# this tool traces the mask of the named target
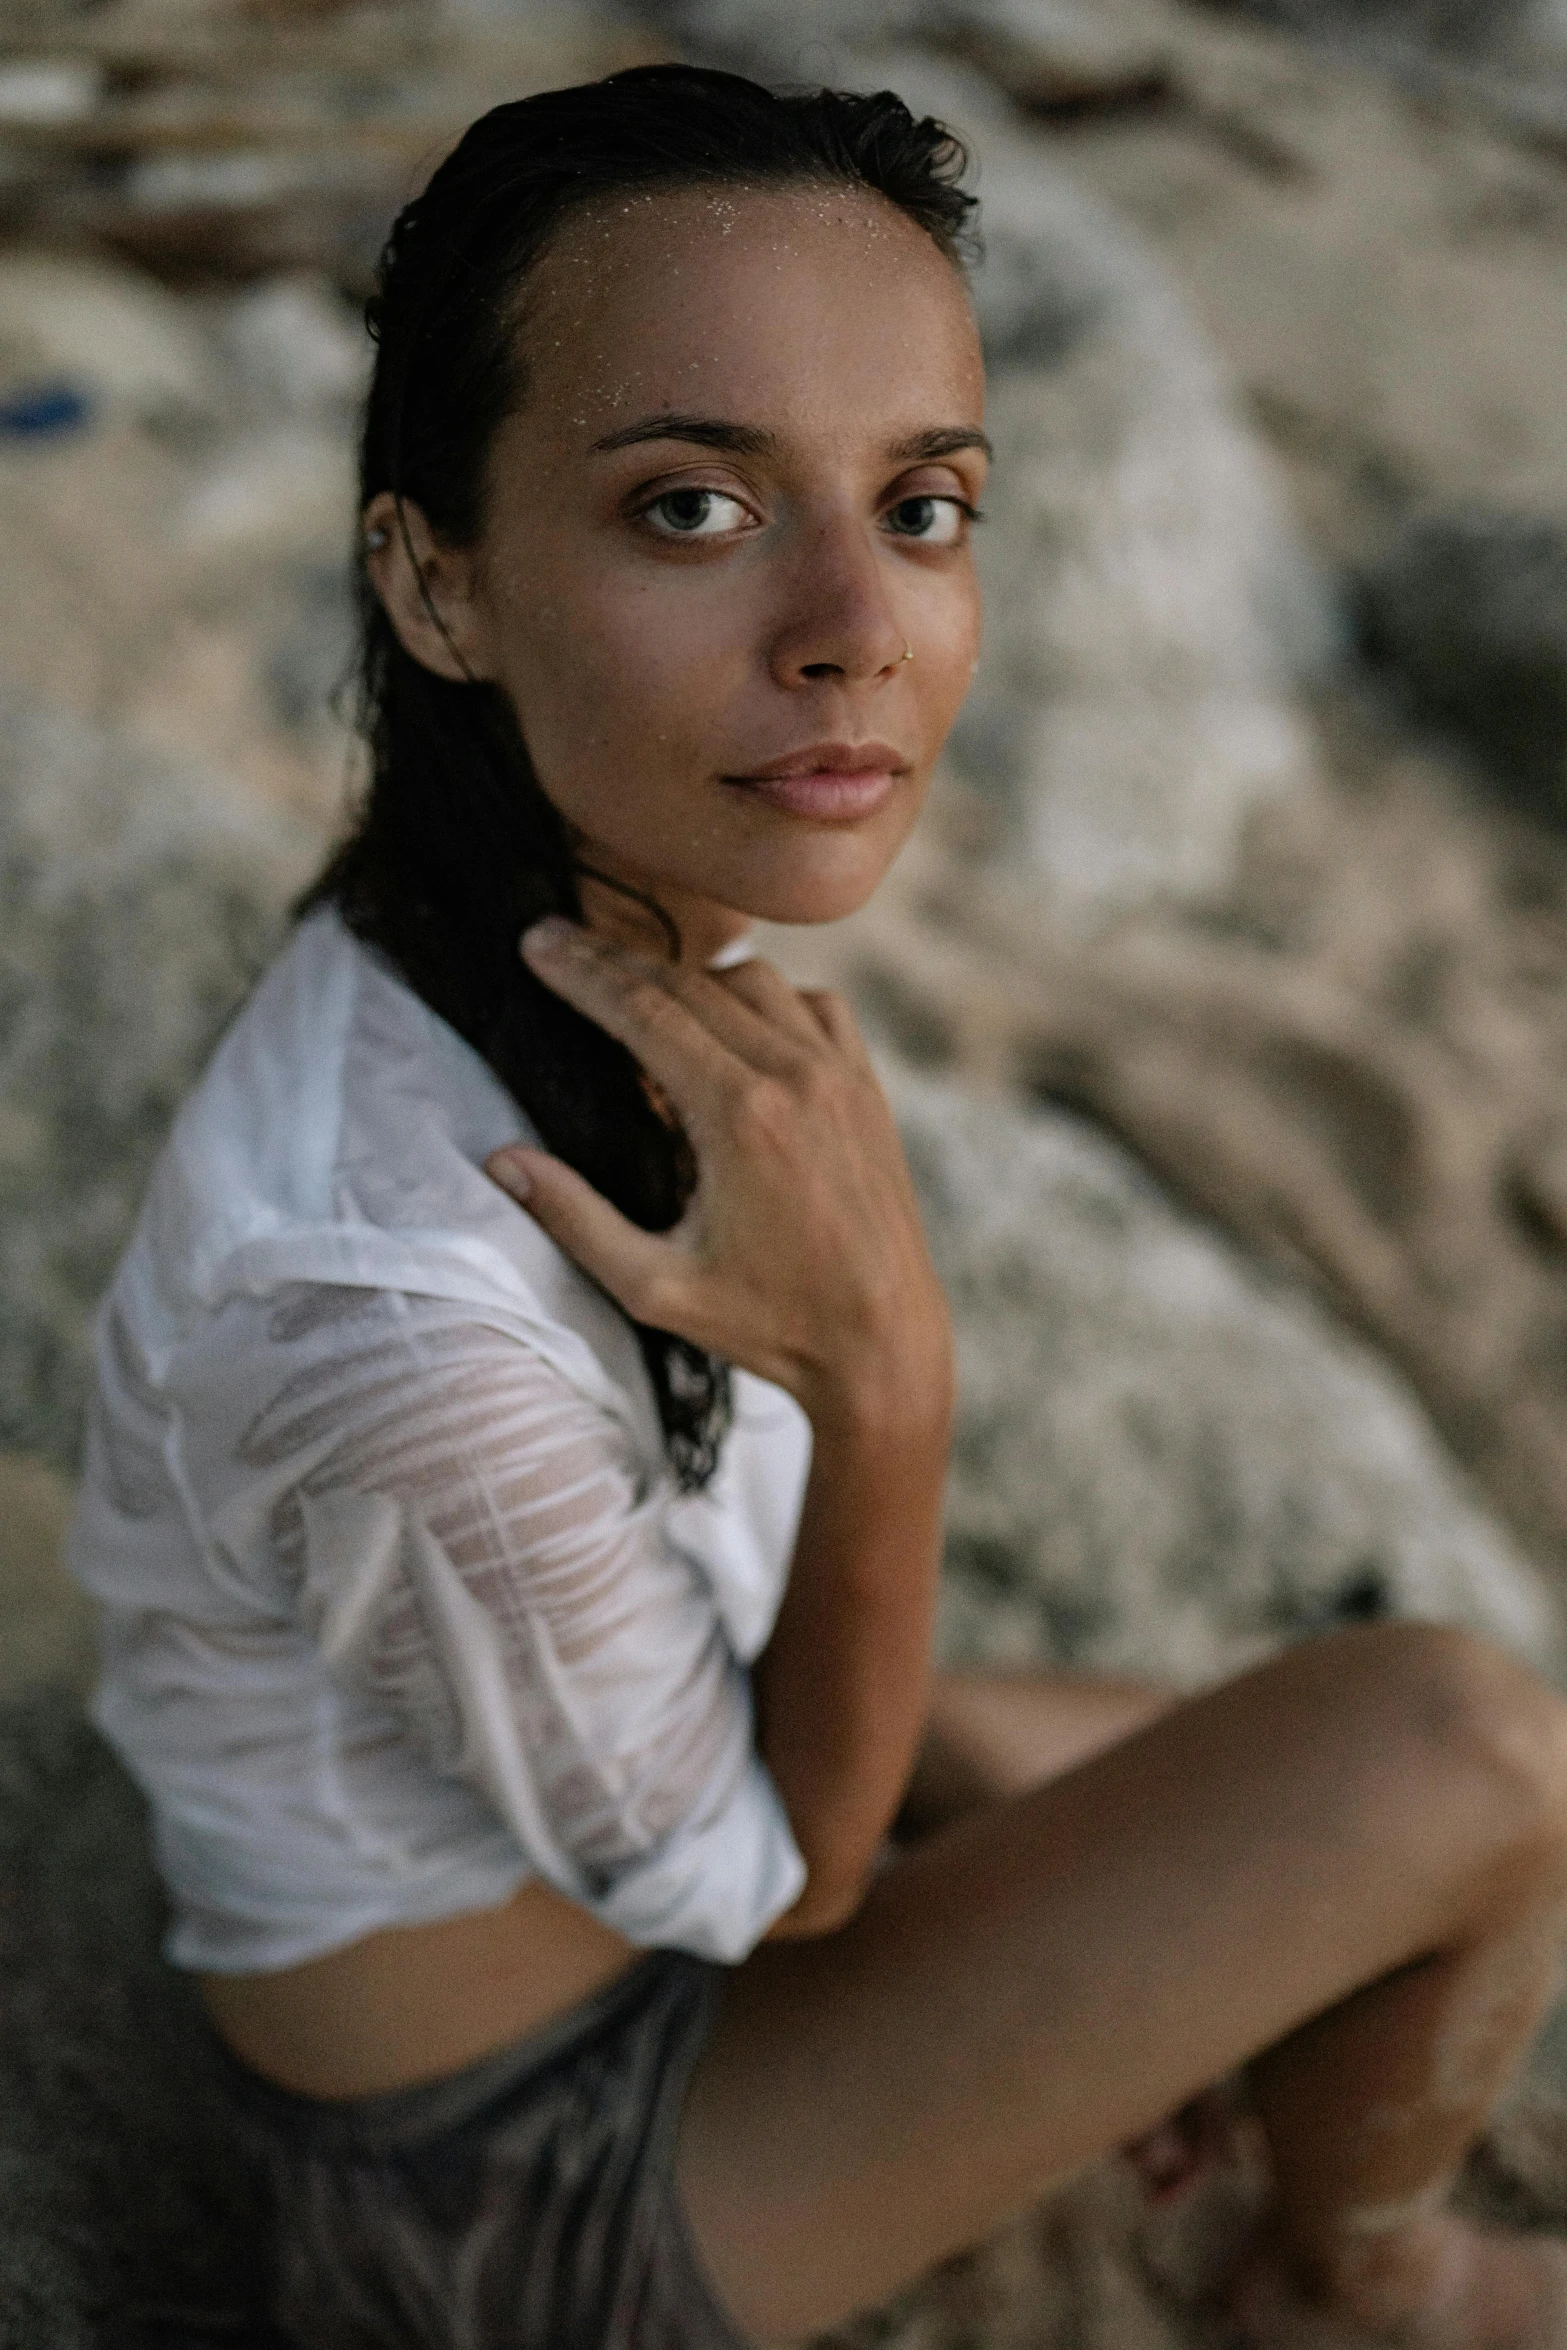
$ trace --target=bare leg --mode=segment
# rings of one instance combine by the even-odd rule
[[[886,2294],[1260,2051],[1258,2090],[1278,2169],[1280,2245],[1309,2290],[1387,2322],[1453,2305],[1455,2224],[1428,2218],[1549,1995],[1567,1871],[1567,1709],[1523,1669],[1464,1635],[1405,1625],[1314,1642],[1186,1706],[1038,1791],[975,1811],[883,1873],[850,1925],[820,1941],[766,1946],[737,1971],[688,2100],[679,2172],[697,2238],[741,2322],[766,2341],[797,2339]],[[1472,2261],[1474,2322],[1407,2337],[1445,2344],[1529,2343],[1538,2265],[1512,2291],[1511,2333],[1481,2332],[1481,2311],[1511,2288]],[[1386,2207],[1374,2312],[1343,2247]]]
[[[1555,1906],[1517,1908],[1509,1921],[1506,1890],[1500,1889],[1487,1938],[1422,1959],[1353,1996],[1264,2053],[1250,2068],[1254,2098],[1272,2149],[1278,2201],[1271,2243],[1242,2290],[1241,2305],[1262,2312],[1258,2332],[1285,2334],[1276,2287],[1293,2287],[1300,2302],[1341,2308],[1371,2327],[1390,2327],[1425,2309],[1430,2325],[1414,2341],[1521,2343],[1546,2337],[1528,2326],[1541,2281],[1531,2247],[1474,2230],[1444,2212],[1446,2187],[1524,2048],[1557,1982],[1562,1920]],[[1562,2329],[1550,2339],[1567,2344],[1566,2266],[1554,2281]]]
[[[941,1671],[936,1674],[926,1732],[895,1828],[898,1838],[910,1841],[948,1824],[981,1805],[1024,1792],[1075,1767],[1140,1729],[1179,1702],[1174,1692],[1141,1681],[1024,1666]],[[1151,2202],[1164,2203],[1187,2193],[1233,2146],[1236,2115],[1232,2096],[1216,2091],[1200,2096],[1120,2148],[1137,2173]]]
[[[915,1838],[945,1825],[982,1804],[1021,1793],[1069,1770],[1144,1726],[1176,1702],[1172,1694],[1135,1680],[1023,1668],[943,1671],[936,1675],[926,1733],[897,1823],[898,1834]]]
[[[894,1830],[900,1840],[915,1840],[990,1802],[1025,1792],[1075,1767],[1140,1729],[1179,1702],[1174,1692],[1137,1680],[1024,1666],[939,1671],[935,1677],[927,1728]],[[1120,2149],[1136,2171],[1151,2202],[1163,2203],[1188,2192],[1232,2146],[1235,2121],[1233,2098],[1221,2092],[1198,2097]]]

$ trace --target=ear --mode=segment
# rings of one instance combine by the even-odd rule
[[[481,619],[475,603],[475,566],[472,551],[444,544],[432,531],[420,507],[383,491],[367,505],[362,520],[368,575],[405,650],[424,667],[453,682],[464,682],[487,675]]]

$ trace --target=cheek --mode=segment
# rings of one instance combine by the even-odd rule
[[[923,710],[933,731],[944,737],[972,683],[980,649],[981,613],[978,585],[969,581],[929,617],[924,643],[915,639],[916,661],[914,674]]]
[[[512,694],[526,740],[547,788],[555,777],[580,789],[605,768],[634,755],[640,770],[676,761],[702,740],[704,717],[720,703],[733,658],[719,614],[692,615],[687,599],[669,598],[637,582],[556,579],[548,596],[517,597],[503,616],[502,674]]]

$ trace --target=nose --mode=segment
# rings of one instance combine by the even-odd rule
[[[896,617],[882,555],[858,514],[820,520],[802,533],[789,567],[787,592],[770,644],[770,666],[776,681],[790,688],[816,682],[867,683],[901,665],[906,636]]]

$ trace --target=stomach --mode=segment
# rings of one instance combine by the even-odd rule
[[[539,2030],[630,1969],[645,1953],[537,1879],[497,1906],[415,1925],[386,1928],[291,1968],[241,1975],[208,1973],[199,1977],[207,2008],[222,2039],[251,2069],[295,2094],[326,2100],[358,2099],[439,2080]]]

